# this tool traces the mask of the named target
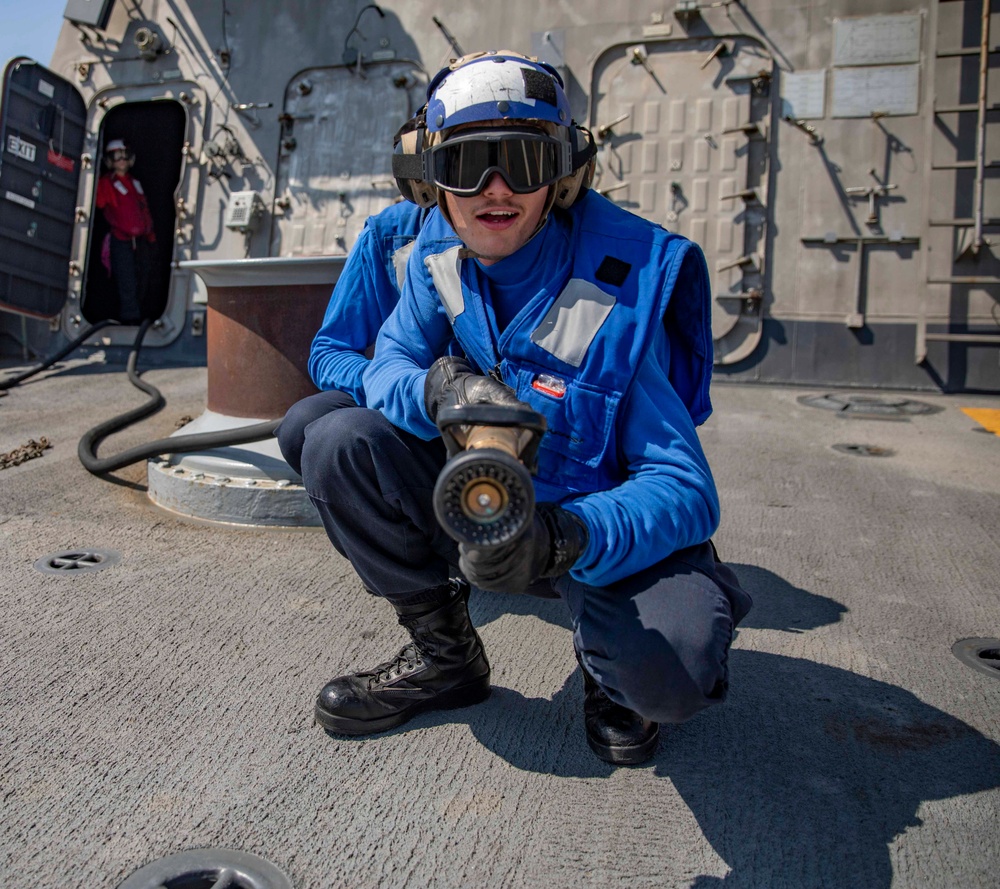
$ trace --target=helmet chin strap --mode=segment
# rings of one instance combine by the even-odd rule
[[[544,225],[555,203],[556,197],[556,184],[548,186],[548,194],[539,223],[531,237],[538,233]]]

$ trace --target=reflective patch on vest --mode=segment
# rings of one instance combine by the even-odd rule
[[[127,188],[120,180],[116,179],[113,182],[115,189],[124,196],[127,196],[129,193]]]
[[[391,259],[396,276],[397,290],[402,291],[405,278],[406,266],[409,258],[413,250],[415,241],[411,241],[396,250],[392,255]]]
[[[464,298],[461,281],[462,245],[457,245],[439,254],[432,254],[425,257],[424,263],[432,278],[440,299],[446,310],[451,323],[464,311]]]
[[[579,367],[598,331],[616,303],[615,298],[587,280],[573,278],[568,283],[548,311],[541,323],[531,336],[532,342],[570,366]]]

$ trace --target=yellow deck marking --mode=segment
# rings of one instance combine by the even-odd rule
[[[984,409],[962,408],[963,412],[981,425],[989,431],[1000,436],[1000,410],[994,409]]]

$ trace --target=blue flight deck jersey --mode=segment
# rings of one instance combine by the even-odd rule
[[[407,258],[427,212],[404,200],[369,218],[350,253],[331,297],[321,327],[313,339],[308,364],[309,375],[320,390],[342,390],[351,395],[359,405],[366,405],[362,376],[380,328],[398,302]]]
[[[540,232],[518,252],[488,267],[468,257],[439,213],[432,213],[414,247],[400,304],[379,335],[376,358],[364,376],[370,405],[381,409],[390,421],[426,439],[438,434],[422,407],[425,371],[438,356],[462,350],[483,373],[496,369],[520,399],[547,416],[548,430],[542,440],[535,485],[538,502],[553,501],[582,517],[591,541],[570,573],[581,582],[602,586],[631,575],[688,546],[707,541],[719,523],[718,495],[694,427],[710,414],[711,340],[707,268],[698,245],[632,215],[592,192],[566,212],[554,212]]]

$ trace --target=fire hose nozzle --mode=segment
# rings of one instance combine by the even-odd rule
[[[538,446],[546,427],[544,417],[531,409],[490,405],[465,405],[440,410],[437,421],[450,456],[439,476],[433,494],[435,515],[445,531],[458,542],[483,547],[500,546],[514,541],[525,532],[533,519],[535,498],[531,475],[535,468]]]

